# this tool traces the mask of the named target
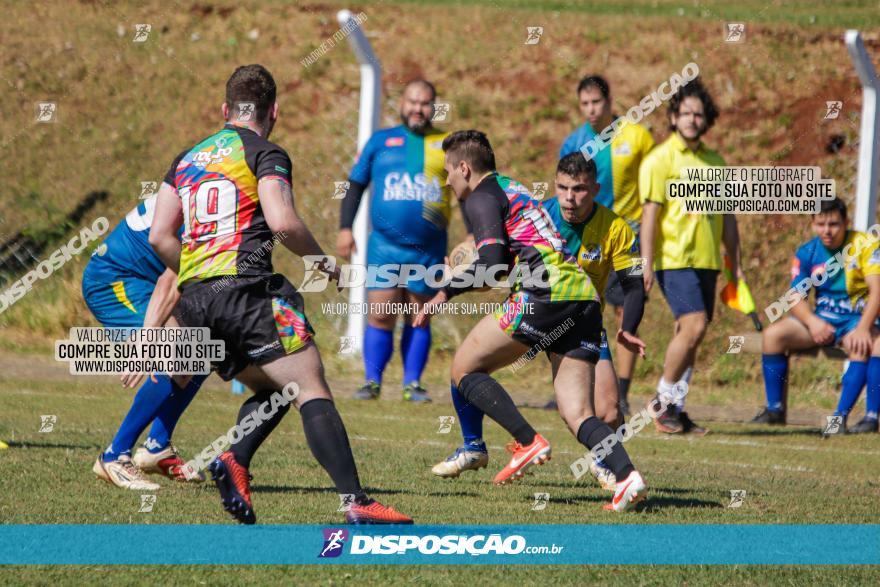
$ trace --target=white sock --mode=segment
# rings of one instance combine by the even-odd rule
[[[663,405],[670,405],[674,404],[675,398],[675,391],[673,385],[667,381],[661,376],[660,380],[657,387],[657,395]]]
[[[685,383],[690,384],[693,372],[693,368],[689,365],[682,375],[680,379],[680,381],[684,381]]]

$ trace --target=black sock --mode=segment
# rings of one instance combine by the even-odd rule
[[[273,412],[271,398],[273,393],[278,393],[278,397],[283,400],[284,396],[277,390],[268,389],[260,391],[249,398],[241,405],[237,420],[237,424],[243,432],[241,439],[232,445],[230,449],[238,463],[245,468],[249,468],[252,457],[261,445],[289,410],[290,404],[285,402],[282,406],[276,398],[276,407],[271,417],[265,419],[265,415]],[[242,421],[250,415],[249,422],[242,425]]]
[[[484,373],[471,373],[462,378],[458,386],[460,394],[469,402],[478,408],[504,428],[523,446],[530,445],[534,440],[536,432],[523,417],[508,394],[500,384],[488,375]]]
[[[307,442],[315,458],[330,476],[340,494],[355,494],[355,502],[362,505],[370,502],[361,486],[346,430],[343,422],[333,402],[329,399],[319,398],[308,401],[300,407],[300,413]]]
[[[579,428],[577,435],[578,441],[592,451],[592,449],[602,444],[603,440],[616,434],[609,426],[594,416],[591,416],[584,421]],[[607,452],[603,460],[608,467],[613,471],[617,480],[622,481],[635,469],[627,453],[620,442],[616,441]]]
[[[623,402],[627,400],[628,391],[630,386],[631,380],[628,378],[618,378],[619,400]]]

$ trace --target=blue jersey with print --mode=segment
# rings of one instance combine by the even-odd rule
[[[815,290],[817,312],[823,311],[841,314],[854,313],[861,313],[867,300],[868,287],[865,280],[867,276],[880,274],[880,252],[877,248],[877,242],[861,232],[848,230],[840,249],[828,249],[821,241],[819,237],[815,237],[797,249],[791,268],[792,288],[798,289],[798,284],[811,279],[811,288]]]
[[[372,184],[372,195],[370,203],[370,214],[373,230],[379,232],[386,240],[398,245],[428,247],[441,241],[445,251],[446,233],[451,211],[451,188],[445,187],[446,174],[443,168],[444,154],[442,150],[442,142],[447,133],[434,130],[425,135],[414,134],[404,125],[380,130],[373,134],[361,152],[348,179],[364,185]]]
[[[127,276],[135,277],[155,283],[166,268],[149,243],[149,232],[155,209],[157,196],[153,195],[140,203],[132,210],[126,216],[94,252],[86,270],[85,277],[95,281],[115,280]]]

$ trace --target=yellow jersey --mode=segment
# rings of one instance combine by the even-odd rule
[[[682,199],[668,199],[666,190],[667,180],[680,179],[681,170],[689,167],[724,166],[725,162],[721,156],[701,143],[696,151],[691,151],[677,133],[673,133],[668,139],[654,149],[645,157],[639,172],[639,186],[642,202],[653,202],[660,205],[654,238],[654,270],[690,268],[722,270],[722,262],[720,249],[723,221],[723,215],[687,213]]]
[[[599,293],[601,303],[604,304],[604,294],[610,271],[618,271],[631,268],[639,258],[639,249],[635,234],[626,221],[606,207],[595,202],[590,216],[583,222],[571,224],[562,217],[558,199],[554,197],[542,204],[565,242],[565,249],[576,257],[577,264],[586,272]]]

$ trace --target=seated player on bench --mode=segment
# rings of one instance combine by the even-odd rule
[[[866,415],[859,423],[849,429],[849,433],[877,432],[880,403],[880,325],[877,318],[880,307],[880,252],[877,240],[867,234],[847,228],[847,212],[845,204],[839,199],[821,201],[820,212],[812,217],[812,227],[816,237],[799,247],[792,263],[792,291],[788,294],[797,296],[789,316],[776,322],[764,331],[762,343],[762,360],[767,406],[751,422],[767,424],[786,424],[785,388],[788,378],[788,352],[838,344],[847,352],[850,363],[842,382],[842,390],[835,416],[846,418],[856,402],[863,386],[867,383]],[[815,290],[816,306],[812,311],[807,300],[810,288]]]

